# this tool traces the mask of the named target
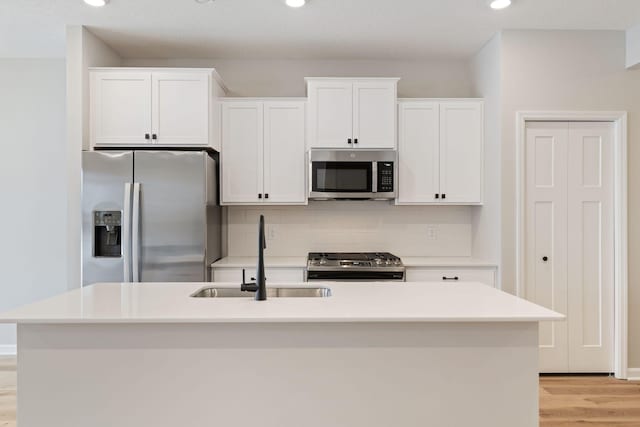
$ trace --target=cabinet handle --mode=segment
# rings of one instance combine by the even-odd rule
[[[356,144],[358,144],[358,140],[359,139],[355,138],[353,143]]]
[[[260,199],[262,199],[262,195],[260,192],[258,195],[259,200]]]
[[[269,198],[269,194],[267,193],[265,193],[265,199],[268,199]]]
[[[350,138],[348,138],[347,142],[348,140],[348,144],[351,144],[352,143],[352,139]]]
[[[437,192],[435,195],[435,199],[439,199],[440,196]]]
[[[459,279],[459,277],[457,276],[453,277],[449,277],[443,276],[442,279],[444,281],[458,281]]]
[[[152,138],[153,140],[157,140],[157,134],[153,133],[155,134],[152,134]]]
[[[442,194],[442,199],[445,199],[446,198],[446,194]]]
[[[150,135],[149,133],[145,133],[145,137],[144,135],[145,140],[149,140],[150,139]]]

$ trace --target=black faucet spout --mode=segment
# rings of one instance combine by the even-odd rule
[[[257,289],[255,299],[259,301],[267,300],[266,283],[264,261],[264,249],[266,249],[266,244],[264,220],[264,216],[260,215],[259,223],[258,242],[258,262],[257,266],[256,279]]]

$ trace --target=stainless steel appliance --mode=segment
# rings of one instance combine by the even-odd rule
[[[217,202],[216,162],[208,153],[197,151],[94,151],[82,153],[82,195],[83,217],[82,242],[82,286],[98,282],[145,282],[210,281],[209,265],[221,256],[221,212]]]
[[[405,281],[405,268],[400,258],[390,253],[382,252],[371,252],[369,253],[309,253],[307,264],[307,281],[321,280],[326,281]]]
[[[316,200],[349,199],[380,200],[395,199],[397,191],[396,176],[397,152],[390,150],[332,150],[314,149],[309,152],[310,162],[309,172],[310,176],[309,182],[310,186],[309,199]]]

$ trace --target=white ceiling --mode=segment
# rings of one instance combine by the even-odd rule
[[[338,59],[398,59],[461,58],[473,54],[494,34],[501,29],[577,29],[624,30],[640,22],[640,0],[515,0],[511,8],[501,11],[492,11],[487,6],[487,0],[310,0],[306,8],[292,9],[285,6],[283,0],[216,0],[212,3],[199,4],[192,0],[111,0],[106,7],[99,9],[87,6],[80,0],[0,0],[0,57],[64,57],[64,26],[69,23],[86,25],[124,57],[131,58],[291,58]]]

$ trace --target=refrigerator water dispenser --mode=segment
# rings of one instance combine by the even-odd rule
[[[122,213],[119,211],[94,211],[94,257],[103,257],[118,258],[122,257],[122,241],[121,237],[122,229]]]

